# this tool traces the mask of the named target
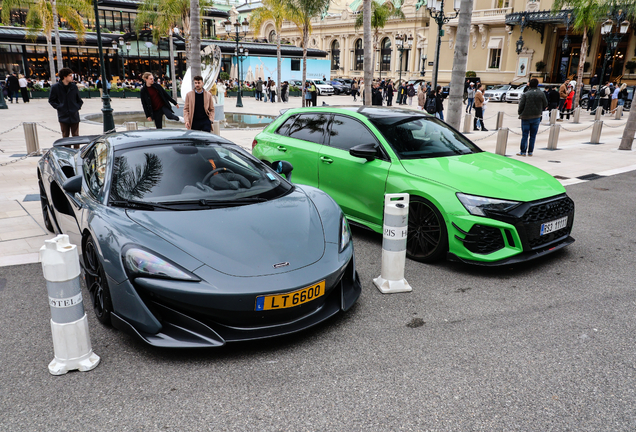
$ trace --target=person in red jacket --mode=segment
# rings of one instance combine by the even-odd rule
[[[570,115],[572,111],[574,94],[575,94],[573,87],[570,84],[567,88],[567,94],[564,105],[564,110],[568,120],[570,119]],[[560,117],[561,122],[563,119],[564,112],[561,112]]]

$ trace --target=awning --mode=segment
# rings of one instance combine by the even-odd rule
[[[503,44],[503,38],[501,37],[491,37],[489,41],[488,48],[489,49],[501,49]]]

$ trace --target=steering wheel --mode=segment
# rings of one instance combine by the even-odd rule
[[[203,184],[207,184],[207,183],[212,176],[220,172],[227,173],[233,173],[233,171],[227,168],[221,167],[222,168],[217,168],[211,171],[206,175],[202,181]]]

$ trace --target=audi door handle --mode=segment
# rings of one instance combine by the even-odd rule
[[[321,161],[323,161],[325,163],[329,164],[333,163],[333,160],[327,157],[320,157]]]

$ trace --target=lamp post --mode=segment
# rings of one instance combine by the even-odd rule
[[[402,69],[403,59],[403,52],[406,50],[410,50],[412,46],[413,40],[412,34],[407,37],[406,35],[396,35],[396,46],[400,53],[399,77],[399,81],[401,82]]]
[[[629,28],[629,23],[626,19],[626,14],[621,10],[614,8],[608,13],[608,19],[601,25],[601,33],[607,45],[607,48],[603,64],[601,79],[601,84],[605,84],[605,74],[607,63],[612,56],[622,38],[627,32]],[[618,27],[619,32],[612,33],[612,30],[615,25]]]
[[[232,28],[234,25],[235,33],[233,37],[236,43],[235,54],[237,58],[237,64],[239,84],[236,107],[243,107],[242,100],[242,86],[241,65],[242,61],[241,57],[247,57],[249,52],[241,46],[239,48],[239,41],[245,38],[249,29],[249,23],[246,18],[241,24],[237,18],[236,22],[233,24],[229,19],[224,22],[225,30],[231,38]],[[242,31],[243,36],[239,35]]]
[[[104,59],[99,18],[98,7],[98,0],[93,0],[95,19],[95,23],[98,46],[98,50],[102,79],[102,97],[103,129],[104,133],[115,129],[114,121],[110,104],[110,97],[107,90],[106,79],[106,71]]]
[[[435,59],[433,83],[433,92],[437,88],[439,64],[439,59],[441,44],[441,37],[445,34],[441,26],[458,17],[459,13],[459,9],[455,8],[455,15],[446,15],[444,11],[444,0],[434,0],[427,8],[431,17],[436,22],[438,29]]]

